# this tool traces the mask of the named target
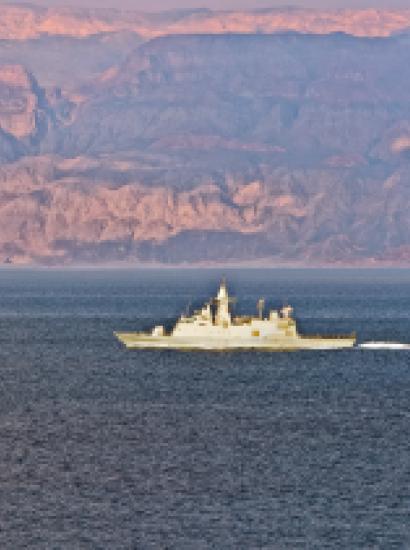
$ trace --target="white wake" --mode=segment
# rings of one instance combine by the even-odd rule
[[[357,346],[362,349],[383,350],[410,350],[410,344],[401,343],[399,342],[375,342],[365,342]]]

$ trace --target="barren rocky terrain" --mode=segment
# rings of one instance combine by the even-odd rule
[[[324,12],[309,10],[267,10],[245,13],[198,11],[149,15],[108,10],[48,10],[40,8],[1,6],[0,45],[0,262],[57,264],[77,262],[146,261],[164,262],[257,261],[274,263],[406,265],[410,263],[409,179],[410,173],[410,11],[369,10]]]
[[[68,36],[82,38],[104,33],[127,31],[135,32],[146,39],[167,35],[184,34],[269,33],[280,31],[294,31],[304,33],[325,34],[339,32],[357,36],[388,36],[407,29],[410,23],[410,10],[378,9],[358,9],[320,10],[291,8],[262,9],[250,11],[214,11],[206,9],[185,9],[149,14],[136,11],[107,9],[49,8],[26,4],[18,5],[7,4],[0,7],[1,20],[0,29],[0,38],[23,40],[37,38],[43,35],[56,36]]]

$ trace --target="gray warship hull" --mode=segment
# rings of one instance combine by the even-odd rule
[[[314,350],[333,350],[354,347],[356,340],[354,336],[338,337],[312,337],[282,338],[268,338],[261,340],[252,339],[239,341],[226,339],[192,339],[169,336],[156,337],[148,334],[134,333],[116,333],[117,338],[129,349],[168,349],[194,351],[237,351],[244,350],[279,351]]]

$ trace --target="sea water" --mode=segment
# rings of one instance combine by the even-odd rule
[[[359,343],[382,342],[410,343],[410,270],[172,270],[95,270],[21,270],[9,268],[0,271],[0,548],[270,549],[299,548],[410,548],[410,351],[380,346],[374,349],[280,353],[188,353],[125,350],[113,336],[114,331],[144,330],[162,322],[169,328],[181,313],[194,308],[213,295],[223,274],[227,277],[230,291],[238,297],[237,314],[256,312],[257,299],[264,297],[268,309],[292,304],[302,333],[331,334],[358,332]]]

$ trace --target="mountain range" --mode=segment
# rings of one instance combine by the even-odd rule
[[[254,262],[275,264],[406,265],[410,263],[409,179],[410,173],[410,10],[349,10],[327,11],[289,9],[242,12],[213,12],[209,10],[179,10],[156,15],[112,10],[45,9],[26,6],[0,6],[0,262],[52,264],[124,262],[190,263],[195,262]]]

